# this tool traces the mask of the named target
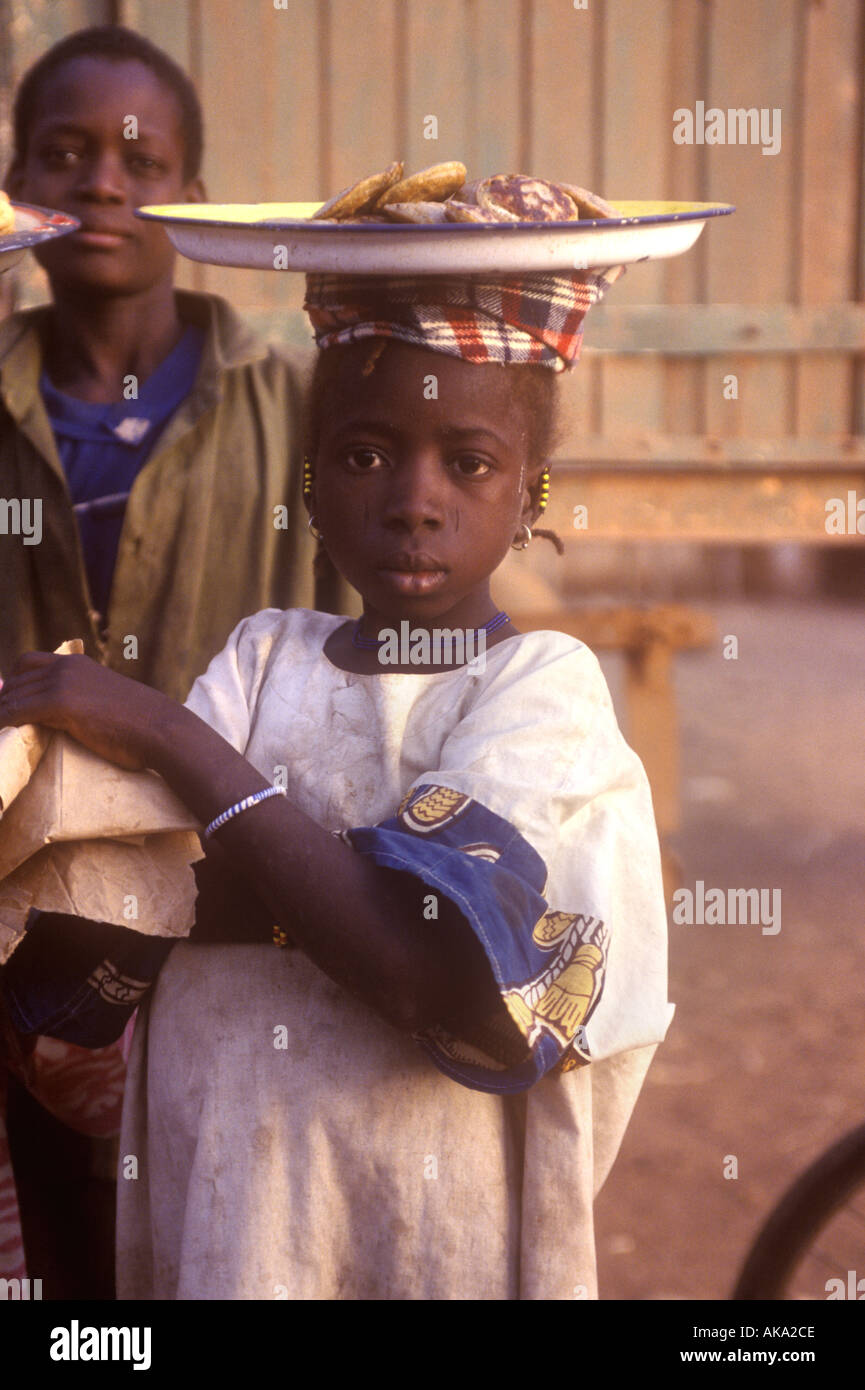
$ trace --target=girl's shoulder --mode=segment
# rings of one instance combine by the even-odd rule
[[[597,658],[592,650],[579,640],[559,631],[541,630],[523,633],[507,639],[486,653],[485,668],[480,684],[483,693],[496,694],[508,687],[521,688],[527,697],[544,703],[569,703],[582,699],[607,705],[610,697],[606,681]]]
[[[265,609],[240,621],[230,634],[222,650],[213,657],[207,669],[195,682],[185,703],[232,742],[236,739],[227,729],[237,730],[248,723],[249,712],[255,707],[262,688],[275,680],[286,689],[318,660],[328,635],[344,618],[303,609]]]
[[[278,609],[268,608],[251,615],[240,622],[234,631],[254,640],[265,640],[294,641],[320,647],[330,632],[347,621],[346,617],[303,608]]]
[[[561,631],[546,629],[527,631],[506,639],[488,651],[487,656],[488,662],[495,654],[500,653],[517,664],[528,663],[534,666],[540,661],[544,664],[576,660],[581,663],[595,661],[594,655],[583,642]]]
[[[242,620],[230,635],[225,650],[234,649],[240,668],[263,667],[277,654],[299,657],[320,654],[325,642],[332,631],[346,622],[346,617],[300,608],[283,610],[272,608],[262,610]]]
[[[485,671],[477,676],[475,689],[463,706],[451,738],[463,764],[500,758],[509,768],[514,780],[545,794],[567,781],[583,784],[619,772],[631,779],[635,758],[620,731],[609,687],[596,655],[586,645],[565,634],[552,631],[532,631],[508,639],[487,652]]]

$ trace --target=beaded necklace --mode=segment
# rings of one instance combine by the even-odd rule
[[[360,629],[361,619],[358,619],[354,626],[352,640],[354,647],[363,650],[378,650],[384,645],[388,639],[379,639],[362,636]],[[476,634],[482,631],[487,635],[489,635],[511,620],[506,612],[499,610],[482,628],[474,630]]]

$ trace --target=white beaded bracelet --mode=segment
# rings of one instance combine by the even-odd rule
[[[203,833],[203,838],[207,839],[217,830],[229,821],[250,807],[270,797],[277,795],[286,796],[287,792],[286,788],[270,786],[246,797],[217,816],[206,828]]]

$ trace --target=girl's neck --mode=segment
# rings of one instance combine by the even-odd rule
[[[501,642],[520,633],[510,620],[488,635],[475,629],[458,629],[442,620],[436,625],[419,624],[416,620],[384,622],[379,631],[393,634],[384,647],[373,650],[359,649],[353,642],[357,621],[351,620],[332,632],[325,643],[324,652],[331,663],[347,673],[369,675],[396,674],[426,675],[470,666],[474,669],[482,669],[483,658],[488,651]],[[461,633],[455,642],[442,638],[436,643],[436,632]],[[410,655],[412,660],[393,660]]]

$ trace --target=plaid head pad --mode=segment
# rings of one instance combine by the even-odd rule
[[[308,274],[305,304],[319,349],[373,337],[394,338],[474,363],[492,362],[546,365],[557,372],[572,368],[578,359],[585,315],[624,270],[622,265],[570,273],[474,276],[372,277]]]

